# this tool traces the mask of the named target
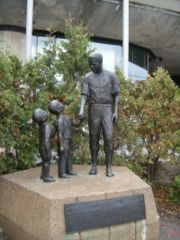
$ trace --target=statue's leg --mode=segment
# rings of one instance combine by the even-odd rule
[[[112,112],[111,107],[105,107],[103,110],[103,115],[102,126],[103,132],[104,144],[104,148],[106,160],[106,176],[111,177],[114,175],[112,171],[111,164],[112,166],[113,148],[113,127],[112,116]]]
[[[58,174],[59,178],[69,178],[69,177],[66,173],[66,147],[64,147],[64,152],[59,154],[58,169]]]
[[[72,156],[71,151],[71,141],[69,140],[65,140],[66,150],[67,151],[66,156],[66,173],[69,174],[71,173],[72,169],[72,158],[71,154]]]
[[[72,156],[72,141],[71,139],[67,139],[66,141],[65,139],[65,144],[67,149],[66,160],[66,174],[71,175],[78,175],[73,171]]]
[[[45,174],[45,165],[44,167],[45,163],[43,162],[42,162],[42,167],[41,172],[40,179],[43,179]]]
[[[44,154],[43,147],[41,147],[40,150],[40,154],[42,162],[42,166],[41,171],[40,179],[44,179],[45,173],[45,162],[47,161],[46,154]]]
[[[90,147],[91,155],[91,168],[89,174],[92,175],[96,175],[97,173],[97,163],[98,149],[93,149],[95,148]]]
[[[112,163],[113,151],[105,151],[106,159],[106,176],[110,177],[114,176],[114,175],[112,171],[111,165]]]
[[[100,111],[100,109],[99,108],[91,107],[89,114],[89,144],[91,155],[91,169],[89,173],[91,175],[96,175],[97,173],[97,160],[99,148],[99,142],[101,126]]]
[[[51,176],[49,174],[50,167],[50,163],[48,160],[47,162],[43,162],[42,164],[42,168],[43,172],[42,170],[42,175],[41,175],[44,182],[53,182],[56,180]]]
[[[41,149],[40,153],[42,161],[42,167],[41,174],[40,178],[43,179],[44,182],[53,182],[56,180],[51,176],[49,175],[50,169],[51,153],[51,151],[48,152],[48,154]]]

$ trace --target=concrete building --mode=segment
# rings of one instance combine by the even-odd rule
[[[130,45],[129,52],[129,76],[135,79],[144,79],[148,72],[152,72],[158,66],[162,66],[167,69],[176,82],[180,81],[180,0],[172,0],[168,1],[160,0],[129,0],[129,41]],[[101,51],[105,54],[105,59],[111,59],[111,63],[107,62],[106,64],[109,65],[122,67],[122,52],[123,28],[123,5],[127,0],[34,0],[33,15],[33,38],[32,53],[34,54],[40,49],[43,38],[41,38],[47,34],[46,30],[49,26],[57,30],[58,36],[63,36],[64,28],[64,21],[70,14],[78,23],[81,19],[87,27],[89,32],[92,32],[94,36],[92,40],[97,49]],[[12,51],[18,55],[23,60],[25,60],[26,52],[26,15],[27,1],[23,0],[0,0],[0,47],[4,49],[8,47]]]

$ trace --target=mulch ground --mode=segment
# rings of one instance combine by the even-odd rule
[[[160,217],[160,240],[180,240],[180,203],[174,203],[170,201],[169,196],[170,192],[168,187],[153,186],[152,188],[153,190],[157,208],[158,213]]]
[[[180,203],[173,203],[170,199],[169,194],[170,196],[170,191],[168,187],[160,186],[156,185],[152,187],[155,198],[157,209],[160,216],[166,215],[170,215],[172,217],[179,218],[180,220]]]

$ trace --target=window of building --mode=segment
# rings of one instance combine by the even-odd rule
[[[145,80],[147,77],[149,69],[149,53],[146,49],[134,46],[130,46],[129,53],[129,77],[134,80]],[[93,42],[93,40],[90,44],[90,47],[95,50],[95,51],[103,54],[103,67],[107,69],[113,71],[115,70],[115,67],[119,67],[121,70],[123,65],[122,58],[122,46],[115,44],[105,43]],[[32,47],[32,56],[34,57],[39,53],[43,53],[43,49],[45,46],[45,42],[49,38],[45,37],[37,36],[33,36]],[[55,43],[59,42],[65,39],[59,38],[54,38]]]
[[[138,48],[135,46],[130,46],[129,53],[129,77],[136,80],[145,80],[147,77],[149,70],[149,54],[148,50],[138,47]]]

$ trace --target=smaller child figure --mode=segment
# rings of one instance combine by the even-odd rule
[[[50,165],[51,157],[51,141],[50,143],[51,136],[51,132],[49,127],[47,123],[48,117],[48,112],[45,111],[39,108],[35,110],[34,111],[32,115],[33,121],[39,125],[39,149],[40,155],[42,159],[42,165],[41,180],[42,178],[44,182],[53,182],[56,180],[51,176],[49,174]]]
[[[50,112],[53,114],[57,116],[57,120],[55,122],[55,127],[58,139],[58,153],[59,157],[58,166],[58,176],[61,178],[69,178],[68,174],[69,175],[75,175],[77,174],[73,172],[72,167],[72,122],[69,116],[67,116],[63,114],[64,106],[62,103],[57,100],[52,100],[54,101],[51,101],[48,107]]]

